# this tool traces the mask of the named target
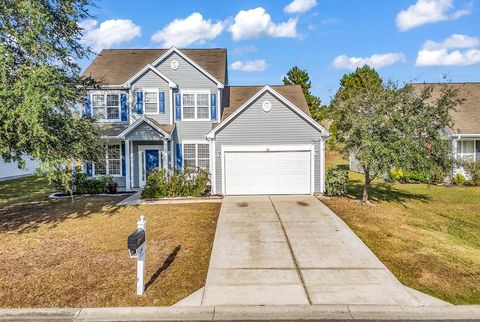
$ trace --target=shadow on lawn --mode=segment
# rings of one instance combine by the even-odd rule
[[[107,198],[105,197],[80,197],[73,200],[51,200],[46,198],[33,202],[20,203],[4,207],[0,209],[0,233],[9,232],[16,232],[20,234],[35,231],[41,226],[50,224],[50,228],[54,228],[60,223],[67,219],[83,218],[98,213],[110,215],[115,214],[120,207],[115,205],[122,199],[118,197]]]
[[[432,198],[424,194],[413,193],[395,188],[393,184],[388,183],[382,180],[380,181],[376,180],[372,185],[369,195],[371,201],[378,202],[395,202],[402,203],[409,200],[417,200],[426,203]],[[350,179],[348,187],[348,191],[347,197],[354,199],[361,199],[363,194],[363,181],[359,179]]]
[[[165,260],[161,267],[154,273],[150,279],[145,285],[145,291],[154,283],[161,273],[167,269],[172,264],[181,248],[179,244],[173,251]]]

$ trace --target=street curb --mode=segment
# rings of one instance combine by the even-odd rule
[[[386,306],[364,305],[290,305],[288,306],[227,306],[205,307],[131,307],[109,308],[57,308],[7,309],[0,309],[0,320],[51,320],[74,321],[184,321],[231,320],[374,320],[480,320],[480,305],[440,306]]]

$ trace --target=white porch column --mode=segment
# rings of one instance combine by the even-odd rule
[[[125,152],[126,180],[126,189],[127,191],[131,190],[131,167],[130,148],[130,142],[129,140],[125,140]]]
[[[451,151],[452,157],[455,161],[457,158],[457,150],[458,140],[456,139],[452,139],[452,149]],[[456,166],[457,165],[453,164],[452,169],[452,176],[454,176],[455,175],[457,171]]]
[[[163,141],[163,154],[162,158],[163,168],[166,172],[167,174],[168,172],[168,142],[165,138]]]

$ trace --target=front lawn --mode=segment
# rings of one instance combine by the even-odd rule
[[[29,176],[27,177],[5,181],[0,181],[0,207],[3,207],[9,204],[33,201],[38,201],[39,199],[46,198],[51,193],[55,191],[48,183],[46,178],[34,176]]]
[[[347,197],[321,200],[343,219],[395,275],[402,282],[406,285],[455,304],[480,304],[480,187],[451,187],[420,184],[389,184],[382,180],[376,180],[371,191],[371,200],[375,203],[372,207],[360,204],[356,201],[362,194],[363,175],[351,172]],[[337,165],[345,162],[334,156],[329,163]]]
[[[203,286],[205,281],[220,205],[216,203],[138,206],[116,206],[122,197],[77,197],[73,203],[69,200],[48,200],[41,191],[36,198],[30,197],[25,200],[19,192],[16,200],[29,202],[12,202],[12,196],[18,193],[12,188],[8,191],[0,190],[0,200],[9,200],[0,207],[0,307],[89,307],[112,306],[158,306],[171,305]],[[147,219],[147,237],[146,294],[142,297],[136,296],[136,260],[128,258],[127,237],[135,229],[140,213]]]

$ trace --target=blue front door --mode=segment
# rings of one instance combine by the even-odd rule
[[[159,157],[159,151],[157,150],[147,150],[149,149],[145,150],[145,167],[147,175],[151,172],[159,168],[160,164]]]

